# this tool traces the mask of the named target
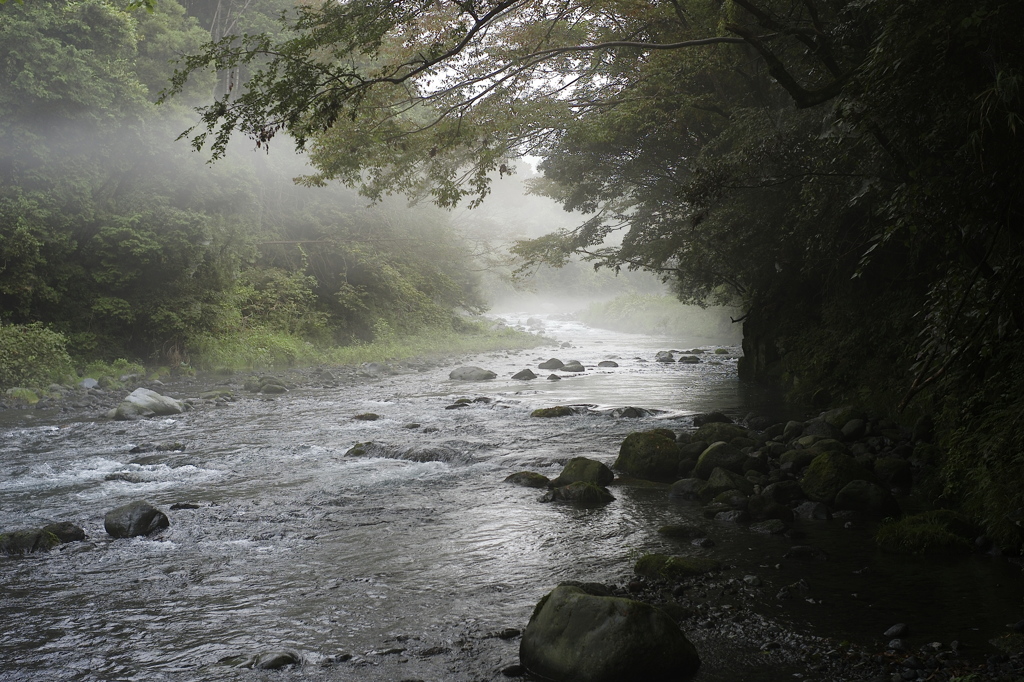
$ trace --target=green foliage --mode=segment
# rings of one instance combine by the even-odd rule
[[[109,363],[98,361],[94,361],[90,362],[79,372],[80,376],[98,379],[105,377],[111,377],[118,379],[123,376],[130,375],[146,376],[146,368],[138,363],[129,361],[123,358],[119,358]]]
[[[949,510],[936,510],[910,516],[897,520],[889,520],[878,528],[875,539],[879,548],[887,552],[903,554],[965,554],[973,551],[974,530],[969,521],[961,515]]]
[[[52,383],[60,383],[66,381],[71,372],[72,362],[66,350],[67,339],[62,335],[49,329],[40,324],[28,325],[0,325],[0,388],[21,387],[45,387]]]
[[[739,342],[740,329],[730,321],[730,314],[740,316],[735,310],[726,308],[711,308],[703,309],[696,306],[684,306],[675,297],[667,296],[632,294],[618,297],[609,301],[593,303],[578,313],[578,319],[591,326],[629,332],[673,336],[686,339],[716,340],[722,342]]]

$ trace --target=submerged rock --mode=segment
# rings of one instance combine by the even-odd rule
[[[40,529],[26,529],[0,534],[0,554],[25,554],[48,551],[61,544],[60,539],[53,533]]]
[[[541,498],[541,502],[563,501],[583,505],[600,505],[607,504],[616,500],[609,491],[603,487],[591,482],[578,481],[564,486],[553,488]]]
[[[104,527],[107,533],[115,538],[123,538],[147,535],[170,526],[167,516],[145,501],[135,501],[112,510],[104,516]]]
[[[548,488],[551,481],[545,476],[538,473],[527,471],[522,471],[510,475],[504,479],[504,482],[530,488]]]
[[[531,414],[532,417],[544,418],[561,417],[573,415],[575,412],[571,407],[565,406],[555,406],[548,408],[541,408],[534,410]]]
[[[531,673],[555,682],[620,682],[633,680],[658,681],[677,680],[691,676],[701,663],[694,647],[671,618],[661,610],[647,604],[623,598],[592,595],[575,586],[559,586],[540,601],[523,635],[520,648],[520,662]]]

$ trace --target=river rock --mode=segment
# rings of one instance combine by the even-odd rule
[[[61,544],[60,539],[52,532],[37,528],[9,532],[0,534],[0,554],[14,555],[48,551]]]
[[[685,355],[678,358],[678,363],[685,364],[699,364],[701,360],[697,357],[692,355]]]
[[[512,379],[519,380],[532,380],[537,378],[537,376],[532,370],[528,369],[524,369],[517,373],[512,376]]]
[[[805,422],[802,436],[818,436],[827,439],[838,440],[842,438],[841,428],[835,426],[821,418]]]
[[[895,455],[880,456],[874,461],[873,470],[880,481],[891,487],[897,487],[907,489],[912,485],[912,468],[908,461]]]
[[[579,373],[585,371],[585,367],[579,361],[575,360],[569,360],[561,369],[561,371],[571,373]]]
[[[747,459],[747,455],[735,447],[725,442],[719,441],[713,443],[701,454],[693,471],[693,477],[707,480],[715,468],[720,468],[740,474]]]
[[[634,572],[640,576],[655,579],[663,579],[678,582],[688,578],[702,575],[720,570],[722,567],[719,561],[705,557],[675,556],[653,553],[646,554],[639,558],[634,566]]]
[[[796,500],[802,499],[804,495],[803,491],[800,486],[796,481],[787,480],[774,483],[767,486],[762,490],[761,495],[775,504],[786,505]]]
[[[863,480],[853,480],[840,490],[835,497],[835,508],[843,510],[852,510],[868,516],[877,518],[892,517],[899,517],[901,513],[899,504],[889,491],[874,483]]]
[[[598,363],[598,367],[609,368],[614,368],[619,366],[617,362],[609,360],[605,360]]]
[[[813,501],[830,504],[835,500],[835,496],[850,482],[856,480],[868,480],[873,477],[851,456],[836,452],[826,452],[819,455],[812,461],[800,482],[801,487],[807,498]]]
[[[720,441],[728,442],[737,437],[746,438],[748,434],[747,429],[738,425],[720,422],[713,422],[705,424],[699,428],[693,433],[692,440],[697,441],[705,441],[709,443]]]
[[[712,496],[708,490],[707,482],[701,479],[695,478],[684,478],[673,483],[670,488],[670,497],[679,500],[704,502],[709,500]]]
[[[538,369],[549,370],[557,370],[561,369],[565,365],[562,361],[556,358],[550,358],[550,359],[538,365]]]
[[[560,381],[561,379],[560,375],[554,374],[550,374],[547,378],[547,380],[552,381]]]
[[[575,586],[560,586],[544,597],[538,605],[523,635],[520,647],[520,662],[531,673],[554,682],[622,682],[631,680],[657,682],[691,677],[700,665],[700,659],[694,647],[671,618],[651,605],[623,598],[592,595]]]
[[[119,420],[128,420],[140,417],[180,414],[185,410],[184,404],[176,399],[161,395],[149,389],[140,387],[136,389],[121,402],[113,413],[113,418]]]
[[[534,409],[531,413],[531,417],[548,418],[570,416],[576,413],[572,407],[566,406],[554,406],[554,407]]]
[[[796,517],[809,520],[832,520],[832,515],[828,506],[820,502],[806,501],[794,507],[793,512]]]
[[[627,406],[613,409],[610,413],[611,416],[617,418],[641,418],[649,416],[653,413],[652,412],[643,408],[639,408],[631,406]]]
[[[804,423],[797,421],[790,421],[785,424],[782,435],[784,441],[789,442],[801,436],[804,428]]]
[[[611,469],[601,462],[584,457],[576,457],[569,460],[558,477],[551,482],[551,487],[559,487],[578,482],[586,482],[593,483],[599,486],[607,486],[613,481],[614,475]]]
[[[530,488],[545,488],[549,487],[550,481],[546,476],[538,473],[526,471],[522,471],[510,475],[504,479],[504,482]]]
[[[674,356],[671,351],[660,351],[656,353],[655,360],[657,362],[666,363],[670,363],[675,362]]]
[[[145,501],[135,501],[112,510],[104,516],[104,526],[107,533],[115,538],[125,538],[150,534],[170,526],[167,516]]]
[[[651,480],[671,481],[676,479],[681,455],[679,447],[670,431],[656,429],[643,432],[634,432],[628,435],[621,444],[618,457],[612,467],[634,477]]]
[[[693,417],[693,425],[698,428],[704,426],[705,424],[718,423],[732,424],[735,421],[721,412],[716,411],[711,413],[698,414]]]
[[[287,651],[269,651],[257,655],[252,661],[252,668],[258,670],[278,670],[290,665],[296,665],[301,661],[295,653]]]
[[[745,496],[754,493],[754,485],[744,477],[737,473],[732,472],[720,467],[716,467],[712,471],[708,478],[708,487],[712,493],[716,496],[724,492],[733,491],[737,491],[741,493]]]
[[[450,372],[449,377],[452,380],[469,381],[477,381],[488,380],[496,378],[496,373],[474,366],[463,366],[455,369]]]
[[[607,489],[593,483],[580,481],[552,489],[541,498],[540,502],[551,502],[558,501],[569,502],[582,505],[604,505],[616,500]]]
[[[817,418],[836,428],[841,429],[849,422],[856,419],[863,420],[867,419],[864,411],[854,406],[847,405],[824,412]]]
[[[49,524],[41,529],[45,532],[51,533],[59,539],[61,543],[81,541],[85,540],[86,536],[84,529],[70,522],[64,521]]]

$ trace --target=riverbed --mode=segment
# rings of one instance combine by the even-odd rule
[[[985,651],[990,638],[1021,618],[1022,592],[1019,565],[990,555],[947,561],[892,558],[873,550],[870,524],[834,522],[798,523],[799,542],[823,548],[829,562],[788,562],[781,557],[796,541],[790,537],[758,536],[739,526],[704,520],[699,506],[671,503],[664,486],[614,485],[615,502],[596,509],[539,501],[540,492],[503,483],[508,474],[529,469],[553,478],[570,457],[586,456],[611,464],[628,432],[658,427],[687,430],[695,414],[718,410],[738,420],[752,412],[780,419],[798,416],[775,395],[736,379],[737,348],[702,344],[700,339],[671,339],[603,331],[546,315],[543,332],[556,342],[533,350],[482,355],[439,364],[402,366],[354,381],[312,381],[276,397],[244,393],[242,375],[159,389],[181,399],[224,383],[238,399],[171,417],[119,422],[76,413],[32,409],[0,413],[0,529],[11,530],[67,520],[85,528],[89,539],[44,554],[0,558],[0,680],[492,680],[518,661],[518,637],[538,599],[564,579],[624,586],[637,556],[650,551],[712,556],[727,565],[723,579],[756,576],[757,585],[736,596],[735,608],[752,609],[785,631],[873,647],[895,622],[909,622],[914,646],[932,641]],[[698,682],[784,679],[806,668],[769,666],[758,642],[716,638],[713,624],[693,637],[704,660]],[[143,498],[169,514],[171,526],[157,537],[111,541],[102,528],[106,510]],[[655,531],[668,523],[704,524],[717,544],[704,549],[667,540]],[[294,652],[302,664],[271,672],[234,667],[251,656],[278,649]],[[536,365],[551,357],[580,360],[588,371],[551,380]],[[447,375],[458,364],[478,365],[498,374],[491,381],[453,382]],[[697,364],[654,362],[657,350],[702,350]],[[531,418],[534,408],[578,404],[579,414],[555,419]],[[795,599],[779,600],[778,590],[803,578],[809,589]],[[615,410],[629,405],[651,412],[643,418],[617,417]],[[355,443],[376,443],[371,457],[349,454]],[[531,382],[510,379],[524,367],[541,375]],[[525,324],[528,315],[511,314],[505,321]],[[704,627],[697,616],[683,629]]]

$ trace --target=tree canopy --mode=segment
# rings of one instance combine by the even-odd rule
[[[575,252],[612,268],[644,268],[663,274],[684,301],[737,301],[746,311],[743,374],[782,381],[808,400],[873,400],[889,409],[944,413],[951,423],[975,423],[1005,455],[1008,427],[990,415],[1024,414],[1016,386],[1024,375],[1021,300],[1022,234],[1021,105],[1024,5],[1006,0],[514,0],[303,2],[285,34],[227,36],[184,61],[173,80],[172,94],[203,70],[249,68],[252,76],[201,109],[202,121],[191,133],[194,145],[221,157],[235,133],[244,133],[260,147],[286,137],[307,152],[316,169],[302,180],[312,186],[339,178],[375,200],[394,192],[428,197],[444,207],[485,196],[496,170],[499,182],[521,154],[540,156],[544,179],[534,188],[590,215],[580,226],[520,244],[517,251],[528,262],[559,263]],[[1001,455],[972,471],[978,491],[1007,477],[995,470],[1014,459]],[[1006,492],[1006,506],[1022,502],[1022,496]]]

